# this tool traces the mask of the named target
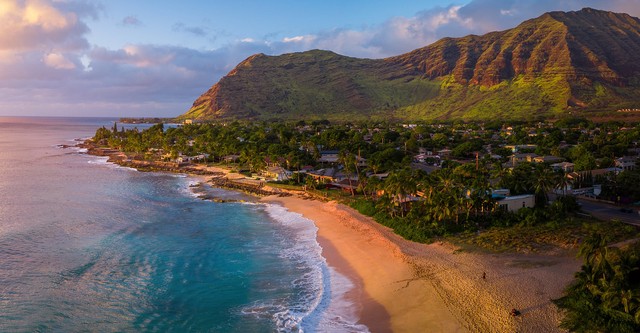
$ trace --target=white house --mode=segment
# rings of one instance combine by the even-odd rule
[[[271,178],[276,181],[282,181],[290,179],[292,175],[292,172],[281,167],[277,166],[275,167],[269,167],[265,172],[265,176]]]
[[[523,194],[525,195],[508,196],[502,199],[498,200],[499,209],[503,209],[511,212],[515,212],[522,208],[527,207],[534,207],[535,203],[535,196],[532,194]]]
[[[180,155],[176,160],[177,163],[188,163],[196,161],[205,161],[210,155],[205,153],[193,156]]]

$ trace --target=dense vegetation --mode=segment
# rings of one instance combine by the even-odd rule
[[[576,280],[567,288],[565,296],[555,301],[560,308],[565,310],[565,316],[560,326],[574,332],[626,332],[630,333],[640,331],[640,242],[636,242],[623,248],[608,246],[608,240],[600,235],[594,234],[584,242],[580,248],[580,254],[584,261],[581,271],[576,274]]]
[[[557,122],[561,127],[542,124],[520,124],[508,127],[501,124],[464,124],[404,126],[393,124],[332,124],[327,121],[288,123],[261,123],[197,124],[166,128],[161,123],[141,132],[136,130],[99,129],[95,141],[135,154],[138,158],[170,161],[178,157],[205,154],[209,163],[225,163],[237,169],[257,174],[272,166],[277,165],[295,172],[306,167],[315,169],[336,167],[350,183],[348,200],[355,208],[389,226],[407,238],[421,241],[454,232],[497,226],[534,225],[542,222],[561,221],[577,208],[574,198],[561,196],[550,204],[548,195],[553,189],[566,187],[569,181],[563,172],[554,172],[546,163],[521,162],[514,166],[508,163],[511,150],[503,148],[505,144],[535,144],[535,153],[556,155],[574,163],[577,171],[613,166],[612,156],[622,156],[640,140],[640,129],[618,130],[624,125],[617,123],[597,125],[584,120]],[[583,185],[597,182],[602,185],[602,197],[628,202],[640,201],[639,185],[640,175],[639,171],[627,171],[595,178],[584,176],[572,180]],[[518,213],[508,213],[499,209],[490,191],[501,188],[509,189],[512,195],[531,193],[536,195],[536,209],[523,210]],[[328,185],[301,172],[286,182],[322,194]],[[415,163],[414,156],[425,149],[436,150],[450,147],[452,158]],[[321,151],[330,149],[340,152],[337,165],[318,163]],[[358,164],[359,159],[366,159],[366,165]],[[430,167],[433,172],[426,173],[424,166]]]

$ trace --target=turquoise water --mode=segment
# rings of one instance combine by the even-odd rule
[[[61,144],[74,145],[73,140],[91,136],[99,126],[112,126],[113,119],[51,118],[5,118],[0,118],[0,332],[316,332],[341,332],[368,331],[358,323],[351,304],[342,298],[352,284],[326,265],[316,238],[316,229],[311,221],[273,205],[207,202],[196,198],[190,187],[197,180],[181,175],[143,173],[109,164],[103,158],[86,155],[77,148],[61,148]],[[239,194],[206,187],[206,190],[233,197]]]

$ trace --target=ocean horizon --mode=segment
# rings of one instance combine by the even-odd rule
[[[360,324],[351,301],[344,296],[354,285],[328,265],[317,241],[317,229],[311,221],[278,205],[257,203],[256,199],[233,203],[218,203],[199,199],[192,186],[202,179],[179,174],[141,172],[106,162],[106,158],[89,155],[74,145],[93,135],[100,126],[111,127],[116,118],[96,118],[0,117],[0,332],[76,332],[80,331],[127,332],[367,332],[368,328]],[[219,189],[205,184],[198,189],[221,197],[251,199],[240,193]],[[143,128],[150,125],[137,124],[124,126]]]

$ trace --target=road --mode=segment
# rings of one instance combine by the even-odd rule
[[[625,223],[632,224],[640,227],[640,215],[637,208],[633,209],[632,213],[621,212],[621,207],[606,203],[587,200],[577,197],[578,202],[582,205],[582,211],[602,220],[611,220],[615,219]]]

